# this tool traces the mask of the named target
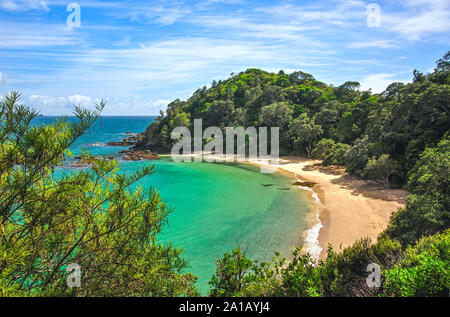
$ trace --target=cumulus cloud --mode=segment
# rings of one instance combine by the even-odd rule
[[[406,82],[405,80],[396,78],[396,74],[383,73],[379,73],[377,74],[372,74],[366,77],[360,82],[362,91],[363,90],[367,90],[371,89],[373,93],[380,93],[386,89],[391,83],[396,82]]]
[[[36,109],[42,113],[48,115],[66,115],[70,114],[75,106],[81,106],[87,108],[92,108],[95,102],[98,102],[98,100],[93,100],[90,96],[76,95],[64,97],[60,96],[56,97],[34,94],[28,97],[29,105]]]
[[[91,105],[92,105],[92,99],[90,96],[86,96],[80,95],[76,94],[78,95],[75,95],[67,97],[68,101],[73,104],[78,106],[87,107]]]

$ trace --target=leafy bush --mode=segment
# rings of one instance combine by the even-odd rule
[[[212,287],[209,293],[210,296],[221,297],[233,296],[240,292],[251,280],[251,278],[247,273],[251,268],[253,264],[252,261],[247,258],[240,247],[232,250],[231,254],[225,253],[223,257],[217,260],[216,265],[216,274],[211,279],[209,283]]]
[[[414,247],[408,246],[404,254],[404,258],[395,266],[384,272],[385,279],[384,286],[384,296],[439,296],[448,297],[450,290],[450,230],[447,230],[443,233],[421,239],[416,243]]]
[[[335,144],[334,140],[330,139],[321,139],[316,145],[312,152],[311,153],[311,157],[323,160],[327,158],[330,154]]]
[[[336,143],[332,148],[329,154],[325,159],[323,162],[323,166],[331,165],[344,166],[347,158],[347,153],[349,152],[350,148],[349,144]]]
[[[390,158],[389,154],[382,154],[379,158],[373,157],[369,159],[365,168],[364,169],[364,177],[374,180],[379,183],[383,185],[387,188],[391,188],[391,183],[390,178],[398,169],[398,163],[394,160]]]

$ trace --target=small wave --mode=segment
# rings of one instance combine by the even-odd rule
[[[305,250],[311,255],[312,259],[316,264],[319,259],[320,255],[324,249],[319,245],[319,238],[320,230],[323,226],[323,225],[320,219],[320,213],[322,208],[322,204],[318,195],[314,190],[308,187],[304,186],[297,186],[300,188],[312,192],[312,196],[317,204],[317,210],[315,218],[317,222],[313,227],[306,231],[305,236],[306,234],[305,242],[306,240],[306,245]]]
[[[89,144],[89,146],[100,147],[106,146],[106,144],[102,142],[97,142]]]

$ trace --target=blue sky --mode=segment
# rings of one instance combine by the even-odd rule
[[[293,1],[208,0],[198,1],[75,1],[81,8],[81,27],[68,28],[67,21],[67,5],[72,1],[0,0],[0,96],[14,89],[22,92],[24,103],[34,106],[44,114],[69,114],[74,103],[89,107],[101,98],[109,100],[103,115],[157,115],[171,100],[186,98],[198,88],[251,67],[272,71],[284,70],[288,72],[300,70],[313,74],[318,80],[337,85],[349,80],[359,81],[364,89],[372,88],[375,92],[381,91],[392,81],[410,81],[413,68],[427,73],[434,68],[435,62],[450,49],[450,0],[364,1],[355,0]],[[369,3],[376,3],[381,10],[380,27],[367,24]]]

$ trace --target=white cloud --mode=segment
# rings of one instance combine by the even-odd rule
[[[43,23],[6,22],[0,22],[0,49],[14,49],[38,47],[69,46],[80,45],[84,38],[74,31],[72,32],[67,29],[65,24],[48,25]]]
[[[29,105],[30,106],[45,114],[55,115],[68,114],[70,111],[69,104],[66,97],[53,97],[34,94],[28,97]]]
[[[95,104],[99,103],[101,99],[82,95],[79,94],[65,97],[61,96],[51,97],[53,96],[37,95],[34,94],[29,96],[27,101],[30,106],[36,109],[41,113],[47,115],[66,115],[71,114],[75,106],[81,106],[89,109],[93,109]],[[102,113],[104,115],[158,115],[160,110],[165,110],[170,100],[145,100],[137,96],[134,97],[114,98],[106,100],[106,106]]]
[[[395,41],[391,40],[376,40],[370,41],[364,41],[352,42],[347,46],[350,48],[358,49],[363,48],[379,48],[383,49],[392,48],[398,48],[399,44]]]
[[[404,2],[407,10],[400,13],[382,13],[382,19],[383,27],[385,23],[388,29],[399,34],[403,38],[413,41],[417,41],[430,34],[450,32],[450,1],[446,0],[412,0]]]
[[[383,73],[379,73],[377,74],[372,74],[366,77],[360,82],[362,91],[363,90],[367,90],[372,89],[373,94],[374,93],[380,93],[386,89],[391,83],[396,82],[405,82],[405,80],[395,78],[396,74]]]
[[[91,97],[89,96],[85,96],[77,94],[78,95],[75,95],[67,97],[68,101],[72,104],[78,106],[86,107],[91,106],[93,102]]]
[[[356,1],[334,1],[330,3],[307,5],[295,5],[289,4],[257,9],[258,11],[266,13],[282,19],[289,23],[293,23],[313,26],[318,29],[329,29],[338,26],[351,26],[351,21],[360,20],[365,22],[366,10],[366,5],[364,2],[355,0]]]
[[[0,2],[0,8],[11,11],[27,11],[38,10],[42,11],[49,12],[49,9],[46,1],[36,0],[3,0],[1,1]]]
[[[130,8],[113,13],[117,17],[125,17],[130,19],[131,21],[136,22],[145,21],[143,22],[156,24],[164,26],[171,25],[189,15],[192,11],[188,8],[177,3],[169,6],[164,0],[162,5],[134,5],[131,10]]]
[[[58,78],[72,82],[81,82],[94,89],[104,88],[117,94],[127,95],[158,87],[158,90],[165,86],[187,81],[194,82],[204,82],[205,75],[213,77],[223,74],[228,74],[232,71],[240,71],[252,66],[265,67],[272,65],[274,60],[284,60],[291,63],[315,65],[320,64],[320,53],[306,51],[301,53],[282,50],[276,45],[266,45],[257,41],[219,40],[204,38],[187,38],[143,44],[136,48],[120,48],[88,49],[73,55],[63,56],[70,59],[70,66],[62,69]],[[293,54],[298,55],[292,59]]]
[[[108,109],[108,102],[106,108],[106,114],[123,115],[129,113],[140,115],[158,115],[160,111],[164,111],[171,100],[144,100],[137,96],[135,97],[121,98],[113,100],[110,100],[111,110]]]

